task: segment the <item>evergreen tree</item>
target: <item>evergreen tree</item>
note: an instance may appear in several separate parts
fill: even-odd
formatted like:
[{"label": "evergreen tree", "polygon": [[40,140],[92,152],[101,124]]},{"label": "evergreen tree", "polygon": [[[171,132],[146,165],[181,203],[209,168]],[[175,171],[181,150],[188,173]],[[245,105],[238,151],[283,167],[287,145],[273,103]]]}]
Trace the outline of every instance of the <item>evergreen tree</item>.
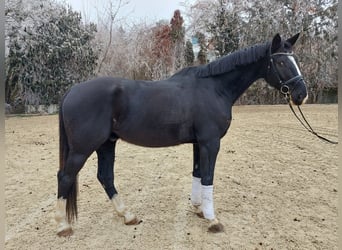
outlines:
[{"label": "evergreen tree", "polygon": [[194,55],[193,46],[190,40],[189,39],[186,43],[185,52],[185,62],[186,66],[192,66],[194,62]]},{"label": "evergreen tree", "polygon": [[174,63],[173,67],[175,71],[183,67],[183,56],[185,48],[184,45],[185,30],[183,26],[184,21],[179,10],[175,10],[172,18],[170,22],[170,37],[172,42],[173,52]]},{"label": "evergreen tree", "polygon": [[31,1],[24,2],[18,1],[16,7],[22,8],[11,8],[11,5],[6,6],[6,23],[8,30],[6,33],[6,49],[7,51],[5,60],[6,72],[6,82],[5,86],[6,96],[6,102],[14,104],[19,100],[24,104],[45,104],[58,103],[60,98],[69,87],[74,83],[88,79],[92,77],[96,66],[97,54],[94,50],[91,45],[96,29],[95,24],[85,25],[81,22],[81,15],[70,8],[46,0],[41,2]]},{"label": "evergreen tree", "polygon": [[195,37],[197,37],[200,48],[199,52],[197,56],[197,60],[199,64],[206,64],[207,62],[207,49],[205,35],[203,33],[199,32],[197,32]]}]

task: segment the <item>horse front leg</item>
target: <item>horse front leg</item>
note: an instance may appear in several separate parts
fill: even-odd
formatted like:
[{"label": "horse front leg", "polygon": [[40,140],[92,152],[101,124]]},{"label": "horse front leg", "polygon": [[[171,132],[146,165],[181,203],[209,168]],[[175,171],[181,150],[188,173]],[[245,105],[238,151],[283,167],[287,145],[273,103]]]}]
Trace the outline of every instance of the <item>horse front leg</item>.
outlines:
[{"label": "horse front leg", "polygon": [[98,174],[97,176],[104,189],[110,200],[111,200],[115,210],[119,216],[124,218],[124,223],[127,225],[132,225],[139,224],[141,221],[137,219],[137,217],[127,209],[117,191],[114,185],[114,169],[115,149],[116,141],[111,141],[109,140],[105,143],[96,151],[98,156]]},{"label": "horse front leg", "polygon": [[193,143],[193,165],[192,180],[191,201],[195,211],[194,211],[199,217],[203,218],[204,216],[200,206],[201,206],[202,202],[201,191],[201,183],[200,162],[200,158],[199,147],[197,143]]},{"label": "horse front leg", "polygon": [[[199,150],[199,155],[201,183],[201,203],[200,208],[202,212],[205,219],[209,220],[209,226],[208,230],[213,233],[222,232],[224,229],[223,225],[221,224],[215,216],[214,208],[213,191],[213,186],[214,172],[217,155],[220,147],[220,139],[213,139],[198,144]],[[195,170],[195,175],[197,172]]]}]

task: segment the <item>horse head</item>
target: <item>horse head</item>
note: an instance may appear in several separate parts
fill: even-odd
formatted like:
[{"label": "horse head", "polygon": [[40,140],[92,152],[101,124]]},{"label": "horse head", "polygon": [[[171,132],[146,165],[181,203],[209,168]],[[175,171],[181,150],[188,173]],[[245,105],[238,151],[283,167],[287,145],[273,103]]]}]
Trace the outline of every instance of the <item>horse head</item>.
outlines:
[{"label": "horse head", "polygon": [[286,40],[282,39],[279,34],[275,35],[271,43],[269,57],[268,73],[267,74],[266,81],[272,86],[279,90],[287,97],[289,101],[296,105],[300,105],[304,103],[307,99],[308,95],[306,85],[297,63],[296,58],[293,52],[293,46],[299,37],[299,33],[294,36]]}]

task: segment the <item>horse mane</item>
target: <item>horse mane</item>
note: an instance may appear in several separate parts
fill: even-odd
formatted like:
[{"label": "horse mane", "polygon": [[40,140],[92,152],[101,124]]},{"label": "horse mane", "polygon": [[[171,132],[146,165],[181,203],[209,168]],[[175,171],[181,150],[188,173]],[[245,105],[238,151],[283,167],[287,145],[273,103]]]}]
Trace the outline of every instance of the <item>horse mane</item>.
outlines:
[{"label": "horse mane", "polygon": [[190,72],[194,73],[198,77],[204,78],[207,77],[214,76],[229,72],[233,70],[237,67],[247,65],[256,62],[267,55],[268,51],[270,47],[270,42],[266,42],[268,43],[254,45],[248,48],[242,49],[231,53],[205,65],[196,66],[190,67],[185,68],[176,73],[174,76],[185,75],[189,74]]}]

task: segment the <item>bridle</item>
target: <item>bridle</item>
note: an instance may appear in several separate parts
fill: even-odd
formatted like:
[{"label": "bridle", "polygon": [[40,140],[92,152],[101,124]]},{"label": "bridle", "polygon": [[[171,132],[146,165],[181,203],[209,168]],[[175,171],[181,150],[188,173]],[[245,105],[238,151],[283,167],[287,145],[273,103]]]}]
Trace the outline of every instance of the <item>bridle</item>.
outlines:
[{"label": "bridle", "polygon": [[274,57],[279,56],[290,56],[294,57],[294,53],[279,52],[277,53],[270,54],[270,61],[268,67],[268,75],[271,70],[272,70],[272,72],[275,76],[280,84],[280,92],[285,95],[284,96],[289,105],[289,106],[291,110],[294,115],[306,130],[311,133],[318,137],[319,139],[323,140],[332,144],[339,144],[337,143],[339,142],[330,140],[320,135],[316,132],[313,129],[305,117],[300,107],[301,106],[297,106],[298,109],[300,114],[304,121],[304,123],[299,117],[294,110],[291,103],[290,90],[289,84],[293,83],[295,89],[295,86],[299,81],[304,80],[303,76],[300,74],[296,76],[285,81],[281,79],[280,74],[274,62]]},{"label": "bridle", "polygon": [[304,80],[302,75],[300,74],[296,76],[285,81],[281,79],[280,74],[274,62],[274,57],[279,56],[290,56],[294,57],[294,53],[279,52],[277,53],[270,54],[270,62],[268,67],[268,71],[272,70],[277,79],[280,84],[280,92],[286,96],[288,99],[290,94],[290,89],[289,84],[294,82],[294,84],[295,86],[297,82],[301,80]]}]

